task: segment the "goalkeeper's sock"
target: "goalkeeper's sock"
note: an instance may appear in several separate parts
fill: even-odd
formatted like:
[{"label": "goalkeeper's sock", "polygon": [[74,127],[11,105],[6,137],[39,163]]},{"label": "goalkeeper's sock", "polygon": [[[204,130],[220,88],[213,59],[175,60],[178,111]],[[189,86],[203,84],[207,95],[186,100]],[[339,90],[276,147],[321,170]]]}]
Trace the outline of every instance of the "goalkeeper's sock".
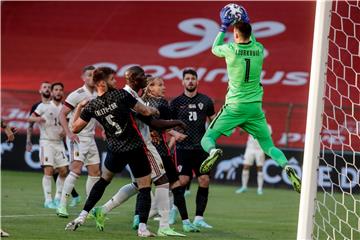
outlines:
[{"label": "goalkeeper's sock", "polygon": [[263,151],[274,160],[275,160],[277,164],[283,168],[286,166],[288,161],[287,160],[283,152],[279,149],[275,147],[271,138],[272,137],[269,137],[265,138],[259,138],[257,139]]},{"label": "goalkeeper's sock", "polygon": [[221,135],[222,134],[212,129],[208,128],[203,137],[201,140],[201,145],[204,150],[208,153],[210,153],[211,150],[216,148],[216,141]]},{"label": "goalkeeper's sock", "polygon": [[247,188],[249,177],[249,169],[243,169],[242,174],[242,186],[243,188]]}]

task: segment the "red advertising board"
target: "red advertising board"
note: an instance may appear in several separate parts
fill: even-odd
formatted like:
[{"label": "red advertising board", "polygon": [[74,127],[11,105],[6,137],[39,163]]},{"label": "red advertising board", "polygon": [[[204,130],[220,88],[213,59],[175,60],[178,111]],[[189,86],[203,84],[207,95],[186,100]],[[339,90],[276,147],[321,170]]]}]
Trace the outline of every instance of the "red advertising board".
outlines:
[{"label": "red advertising board", "polygon": [[[123,73],[130,64],[140,64],[147,72],[164,78],[167,90],[166,96],[170,99],[182,93],[181,76],[182,69],[192,67],[198,71],[200,82],[200,91],[214,99],[217,111],[223,102],[227,86],[226,68],[224,60],[216,57],[210,51],[212,43],[219,29],[219,11],[226,2],[2,2],[2,87],[2,114],[5,119],[12,120],[22,128],[26,127],[24,119],[31,105],[39,99],[37,91],[42,81],[62,81],[65,85],[65,91],[69,92],[82,85],[80,77],[82,67],[86,65],[108,65],[117,70],[119,88],[124,84]],[[265,89],[264,104],[268,119],[273,128],[275,143],[280,146],[303,147],[302,141],[305,129],[307,95],[309,82],[315,7],[315,2],[282,2],[242,2],[249,14],[255,37],[265,46],[266,50],[262,80]],[[225,144],[245,144],[246,137],[235,133],[232,137],[220,141]],[[227,40],[232,40],[232,34],[229,28]],[[291,133],[286,140],[285,132]]]}]

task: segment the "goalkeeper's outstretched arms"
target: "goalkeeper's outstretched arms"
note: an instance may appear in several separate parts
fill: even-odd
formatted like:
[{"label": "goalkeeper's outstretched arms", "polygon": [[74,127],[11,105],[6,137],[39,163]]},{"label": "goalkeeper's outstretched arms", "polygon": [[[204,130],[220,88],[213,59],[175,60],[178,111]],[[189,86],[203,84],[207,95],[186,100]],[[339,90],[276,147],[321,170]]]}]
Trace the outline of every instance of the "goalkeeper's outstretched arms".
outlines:
[{"label": "goalkeeper's outstretched arms", "polygon": [[[225,35],[229,26],[239,21],[243,21],[244,22],[249,23],[249,18],[245,8],[242,7],[235,4],[229,4],[227,5],[221,9],[220,14],[221,25],[219,31],[219,32],[214,41],[212,48],[212,53],[217,56],[220,57],[225,57],[228,48],[227,44],[224,44],[224,41]],[[232,11],[234,7],[230,5],[236,5],[237,10],[235,13]]]}]

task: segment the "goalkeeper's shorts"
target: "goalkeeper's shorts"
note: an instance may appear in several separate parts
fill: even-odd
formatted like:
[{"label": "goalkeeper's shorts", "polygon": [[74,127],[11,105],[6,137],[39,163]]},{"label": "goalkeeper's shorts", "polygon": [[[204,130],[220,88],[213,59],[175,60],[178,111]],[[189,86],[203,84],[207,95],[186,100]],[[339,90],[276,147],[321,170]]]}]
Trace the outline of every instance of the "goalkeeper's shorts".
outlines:
[{"label": "goalkeeper's shorts", "polygon": [[264,113],[262,109],[262,102],[254,102],[250,103],[230,104],[225,104],[218,113],[214,120],[210,123],[209,128],[214,130],[226,136],[230,136],[233,132],[236,127],[240,127],[248,133],[252,135],[256,139],[262,139],[271,138],[271,136]]}]

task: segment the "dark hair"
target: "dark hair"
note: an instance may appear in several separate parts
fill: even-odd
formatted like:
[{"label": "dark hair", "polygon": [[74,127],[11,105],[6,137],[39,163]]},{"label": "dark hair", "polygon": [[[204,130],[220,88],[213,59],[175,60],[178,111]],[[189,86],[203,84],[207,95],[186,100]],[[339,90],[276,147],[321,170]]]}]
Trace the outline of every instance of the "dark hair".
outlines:
[{"label": "dark hair", "polygon": [[239,21],[234,24],[234,28],[240,32],[243,36],[243,37],[247,39],[250,38],[252,30],[252,28],[250,24],[248,23],[244,23],[246,22]]},{"label": "dark hair", "polygon": [[125,79],[131,82],[137,80],[139,76],[143,74],[144,73],[144,69],[139,66],[133,66],[129,68],[125,71]]},{"label": "dark hair", "polygon": [[186,74],[190,74],[195,76],[197,80],[197,77],[198,79],[197,72],[193,69],[185,69],[183,72],[183,78],[184,78]]},{"label": "dark hair", "polygon": [[84,67],[83,66],[82,73],[84,73],[89,70],[95,70],[95,67],[91,65],[88,65]]},{"label": "dark hair", "polygon": [[116,73],[112,68],[106,67],[100,67],[96,69],[95,70],[93,76],[93,82],[96,84],[101,81],[104,80],[104,81],[112,74]]},{"label": "dark hair", "polygon": [[56,82],[52,84],[51,87],[51,92],[53,90],[55,86],[61,86],[63,90],[64,88],[64,84],[60,82]]}]

